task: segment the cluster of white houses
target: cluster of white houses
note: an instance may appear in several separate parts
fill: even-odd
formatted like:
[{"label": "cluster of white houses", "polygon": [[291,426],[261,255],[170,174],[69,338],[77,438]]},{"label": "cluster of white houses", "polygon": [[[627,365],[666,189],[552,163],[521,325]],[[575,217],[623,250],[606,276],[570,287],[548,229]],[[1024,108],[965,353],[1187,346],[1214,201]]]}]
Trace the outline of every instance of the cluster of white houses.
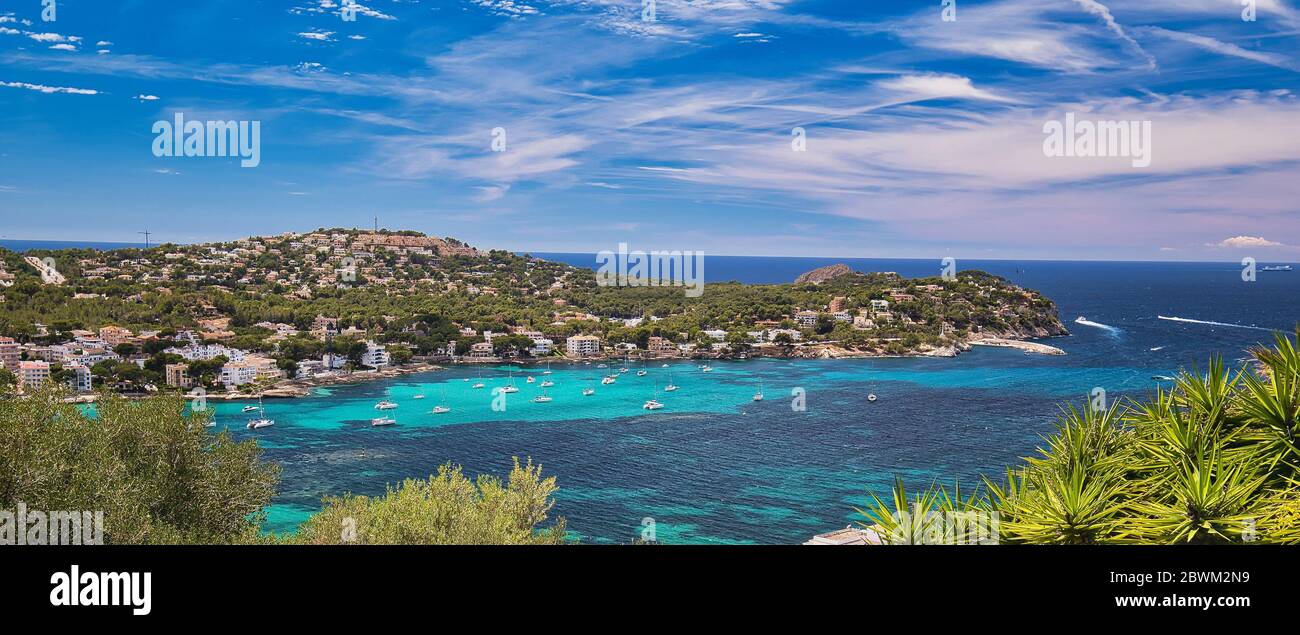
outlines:
[{"label": "cluster of white houses", "polygon": [[[133,363],[142,368],[150,357],[142,353],[133,353],[126,357],[112,350],[122,344],[138,345],[158,336],[157,332],[143,332],[137,335],[124,328],[108,325],[97,332],[82,330],[72,331],[73,339],[67,342],[45,346],[25,346],[8,337],[0,337],[0,368],[14,374],[20,391],[35,389],[52,380],[57,366],[65,371],[67,385],[76,392],[89,392],[93,390],[92,367],[104,361]],[[275,359],[218,343],[204,343],[200,336],[185,330],[176,336],[178,344],[163,351],[184,358],[184,362],[166,365],[164,376],[166,385],[181,388],[191,388],[195,382],[189,374],[190,363],[224,358],[217,381],[230,389],[261,381],[272,381],[284,378],[285,374],[278,366]],[[299,377],[342,368],[348,362],[343,356],[326,354],[321,361],[307,361],[299,364]],[[391,364],[390,355],[383,345],[368,340],[361,364],[379,369]]]}]

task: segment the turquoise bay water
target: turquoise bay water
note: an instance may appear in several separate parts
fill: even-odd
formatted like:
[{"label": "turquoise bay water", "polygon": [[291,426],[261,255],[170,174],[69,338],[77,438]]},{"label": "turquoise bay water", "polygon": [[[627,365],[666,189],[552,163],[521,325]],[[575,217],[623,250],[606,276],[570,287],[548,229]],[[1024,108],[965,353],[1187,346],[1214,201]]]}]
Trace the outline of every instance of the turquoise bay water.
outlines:
[{"label": "turquoise bay water", "polygon": [[[277,426],[248,432],[241,403],[218,403],[218,428],[228,426],[237,437],[255,437],[267,448],[266,457],[284,465],[284,482],[269,519],[272,530],[290,530],[319,507],[319,497],[346,491],[374,494],[406,477],[423,477],[448,460],[462,464],[468,473],[505,473],[513,456],[531,456],[561,481],[556,513],[567,516],[573,534],[588,542],[629,542],[640,535],[643,518],[654,518],[659,541],[671,543],[788,543],[851,522],[852,506],[864,504],[866,487],[885,488],[895,473],[918,485],[957,478],[972,484],[980,472],[998,470],[1032,448],[1058,402],[1081,399],[1094,384],[1136,391],[1151,383],[1141,369],[1061,369],[1054,358],[1029,357],[1012,350],[982,349],[955,359],[805,360],[756,360],[716,363],[708,374],[689,361],[650,366],[646,377],[636,377],[634,365],[612,385],[600,385],[601,368],[554,364],[552,376],[541,376],[541,368],[516,368],[514,381],[520,392],[506,396],[505,411],[493,410],[491,388],[508,384],[510,367],[454,368],[383,382],[332,387],[327,395],[265,404]],[[382,414],[373,407],[381,398],[395,401],[397,426],[374,428],[369,421]],[[544,378],[552,379],[551,403],[532,403]],[[647,411],[641,406],[651,396],[666,404],[663,410]],[[935,411],[936,404],[962,402],[961,411]],[[803,388],[805,411],[796,411],[796,388]],[[452,408],[448,414],[431,414],[435,404]],[[1009,385],[1015,385],[1016,402],[1007,404]],[[481,372],[486,389],[472,389]],[[680,390],[663,392],[669,378]],[[761,384],[764,401],[751,400]],[[581,396],[587,386],[595,387],[596,395]]]},{"label": "turquoise bay water", "polygon": [[[406,478],[424,478],[448,460],[462,465],[467,473],[507,474],[512,456],[531,457],[560,482],[555,514],[565,516],[574,535],[586,543],[628,543],[641,536],[643,518],[654,518],[657,538],[664,543],[793,543],[852,522],[869,489],[883,494],[896,474],[915,489],[937,481],[974,485],[983,473],[997,478],[1006,466],[1033,452],[1064,401],[1082,405],[1093,387],[1105,388],[1110,399],[1148,394],[1158,383],[1151,377],[1203,365],[1215,354],[1234,366],[1250,346],[1269,341],[1272,329],[1290,330],[1300,314],[1300,274],[1262,273],[1256,283],[1243,283],[1238,266],[1225,263],[1073,263],[1005,262],[961,263],[1002,275],[1054,298],[1072,335],[1047,342],[1068,351],[1064,357],[1033,356],[1007,349],[980,348],[952,359],[758,360],[712,363],[716,371],[704,374],[690,361],[650,367],[647,378],[635,377],[635,365],[612,386],[598,384],[603,371],[592,366],[553,365],[552,403],[529,402],[541,389],[523,379],[542,368],[514,368],[519,393],[508,396],[504,413],[492,410],[490,388],[505,384],[511,367],[459,367],[386,381],[333,387],[310,398],[266,402],[276,427],[248,432],[240,403],[220,403],[218,420],[240,438],[256,437],[285,471],[269,516],[273,530],[290,530],[320,506],[320,497],[344,493],[377,494]],[[745,258],[733,271],[748,282],[778,282],[823,263]],[[889,270],[909,276],[934,274],[930,261],[853,261],[859,270]],[[396,427],[372,428],[373,405],[384,398],[398,402]],[[806,390],[806,411],[791,410],[792,389]],[[640,406],[653,395],[667,406],[651,413]],[[670,372],[679,392],[661,392]],[[449,414],[428,413],[438,402],[453,408]],[[481,371],[488,389],[470,389]],[[750,399],[761,384],[766,399],[758,404]],[[597,395],[583,398],[581,388],[593,384]],[[1076,316],[1105,327],[1075,324]],[[1161,315],[1202,321],[1162,321]]]}]

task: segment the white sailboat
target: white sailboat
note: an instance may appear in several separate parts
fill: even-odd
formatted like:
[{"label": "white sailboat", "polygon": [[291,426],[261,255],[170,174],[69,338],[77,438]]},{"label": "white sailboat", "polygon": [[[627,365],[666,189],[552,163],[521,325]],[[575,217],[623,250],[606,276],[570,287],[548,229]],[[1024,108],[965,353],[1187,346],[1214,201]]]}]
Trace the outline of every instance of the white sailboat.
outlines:
[{"label": "white sailboat", "polygon": [[398,408],[398,404],[392,402],[385,399],[375,405],[373,409],[382,410],[389,410]]},{"label": "white sailboat", "polygon": [[553,401],[553,398],[552,398],[546,394],[543,388],[543,393],[532,399],[533,403],[547,403]]},{"label": "white sailboat", "polygon": [[644,402],[643,408],[647,410],[655,410],[662,409],[665,405],[655,399],[651,399]]},{"label": "white sailboat", "polygon": [[672,392],[677,390],[679,388],[674,384],[672,382],[672,376],[670,372],[669,382],[665,388],[664,387],[665,392]]},{"label": "white sailboat", "polygon": [[546,370],[545,370],[540,374],[545,375],[551,375],[552,373],[550,366],[550,362],[548,362],[547,365]]},{"label": "white sailboat", "polygon": [[471,386],[472,389],[481,389],[485,387],[485,385],[482,380],[481,371],[478,374],[476,383]]},{"label": "white sailboat", "polygon": [[439,404],[432,409],[432,414],[442,414],[450,412],[451,408],[441,405],[446,402],[446,388],[445,385],[441,387]]},{"label": "white sailboat", "polygon": [[267,418],[262,400],[262,399],[259,395],[259,403],[258,410],[260,411],[260,415],[258,419],[250,420],[247,425],[247,429],[258,429],[273,426],[276,422],[272,419]]},{"label": "white sailboat", "polygon": [[382,427],[391,426],[396,424],[396,420],[388,417],[381,417],[370,420],[372,427]]},{"label": "white sailboat", "polygon": [[517,393],[519,390],[515,385],[513,378],[513,372],[511,372],[509,379],[509,385],[505,386],[500,389],[500,393]]},{"label": "white sailboat", "polygon": [[609,385],[615,383],[616,379],[616,375],[610,375],[603,378],[601,383],[604,385]]},{"label": "white sailboat", "polygon": [[753,401],[758,402],[762,401],[764,397],[763,395],[761,382],[758,388],[752,399]]}]

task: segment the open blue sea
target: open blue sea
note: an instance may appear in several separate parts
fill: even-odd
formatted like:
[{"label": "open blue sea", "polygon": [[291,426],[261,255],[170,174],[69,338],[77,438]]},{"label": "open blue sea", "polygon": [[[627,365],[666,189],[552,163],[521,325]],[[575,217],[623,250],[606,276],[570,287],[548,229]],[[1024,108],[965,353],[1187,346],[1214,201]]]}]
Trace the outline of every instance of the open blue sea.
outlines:
[{"label": "open blue sea", "polygon": [[[507,474],[512,456],[533,457],[560,485],[554,514],[565,516],[573,536],[587,543],[628,543],[641,536],[643,518],[654,518],[658,541],[669,543],[797,543],[852,522],[869,489],[883,494],[896,474],[918,489],[936,481],[974,485],[982,474],[997,475],[1035,449],[1062,403],[1083,404],[1093,387],[1103,387],[1111,399],[1145,395],[1158,384],[1152,377],[1202,365],[1216,354],[1237,365],[1252,347],[1293,329],[1300,316],[1300,272],[1259,272],[1257,282],[1243,282],[1237,263],[958,261],[959,269],[979,268],[1041,291],[1057,302],[1071,335],[1048,342],[1068,352],[1064,357],[1031,356],[1009,349],[980,348],[953,359],[901,359],[809,361],[757,360],[715,363],[711,374],[688,362],[649,367],[646,378],[635,377],[635,365],[615,385],[599,385],[600,368],[554,364],[548,377],[537,367],[460,367],[392,380],[322,389],[307,399],[267,401],[275,427],[248,432],[241,402],[217,404],[218,427],[229,427],[237,438],[258,438],[268,459],[283,465],[282,484],[270,512],[271,530],[288,531],[320,507],[320,497],[348,492],[376,494],[408,477],[423,478],[450,460],[471,473]],[[801,272],[840,261],[862,271],[894,271],[908,277],[936,275],[938,261],[709,256],[706,260],[705,279],[765,283],[791,282]],[[398,402],[395,427],[371,428],[381,398]],[[504,413],[492,410],[490,388],[508,383],[512,375],[521,392],[508,396]],[[596,266],[592,254],[533,254],[586,267]],[[551,403],[531,403],[543,378],[554,380]],[[806,391],[806,411],[792,410],[792,390]],[[640,405],[653,395],[667,405],[662,411],[646,412]],[[453,408],[440,416],[428,412],[439,403]],[[766,399],[756,404],[750,397],[761,387]],[[590,398],[580,394],[587,385],[597,390]],[[681,390],[662,392],[669,380]],[[481,378],[487,388],[471,388]]]}]

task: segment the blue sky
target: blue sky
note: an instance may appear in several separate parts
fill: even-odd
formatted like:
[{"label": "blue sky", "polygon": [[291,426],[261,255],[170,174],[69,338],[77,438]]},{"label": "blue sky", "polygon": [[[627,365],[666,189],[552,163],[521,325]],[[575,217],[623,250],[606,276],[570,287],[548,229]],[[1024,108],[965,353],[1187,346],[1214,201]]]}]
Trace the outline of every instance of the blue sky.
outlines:
[{"label": "blue sky", "polygon": [[[55,21],[41,21],[42,0],[0,0],[0,237],[134,242],[145,228],[162,240],[192,242],[321,227],[382,225],[462,238],[479,247],[539,251],[599,251],[627,241],[634,249],[694,249],[716,254],[1075,259],[1296,259],[1300,254],[1300,43],[1300,9],[1282,0],[1257,0],[1255,21],[1242,20],[1242,0],[956,0],[956,21],[944,21],[942,0],[657,0],[654,22],[643,20],[642,0],[368,0],[345,22],[337,0],[58,0]],[[187,119],[260,121],[261,165],[243,169],[235,157],[154,157],[152,125],[181,111]],[[1045,157],[1043,125],[1068,113],[1095,120],[1151,121],[1151,166],[1136,169],[1127,157]],[[493,129],[506,131],[506,152],[491,151]],[[793,151],[795,127],[806,131],[806,152]]]}]

